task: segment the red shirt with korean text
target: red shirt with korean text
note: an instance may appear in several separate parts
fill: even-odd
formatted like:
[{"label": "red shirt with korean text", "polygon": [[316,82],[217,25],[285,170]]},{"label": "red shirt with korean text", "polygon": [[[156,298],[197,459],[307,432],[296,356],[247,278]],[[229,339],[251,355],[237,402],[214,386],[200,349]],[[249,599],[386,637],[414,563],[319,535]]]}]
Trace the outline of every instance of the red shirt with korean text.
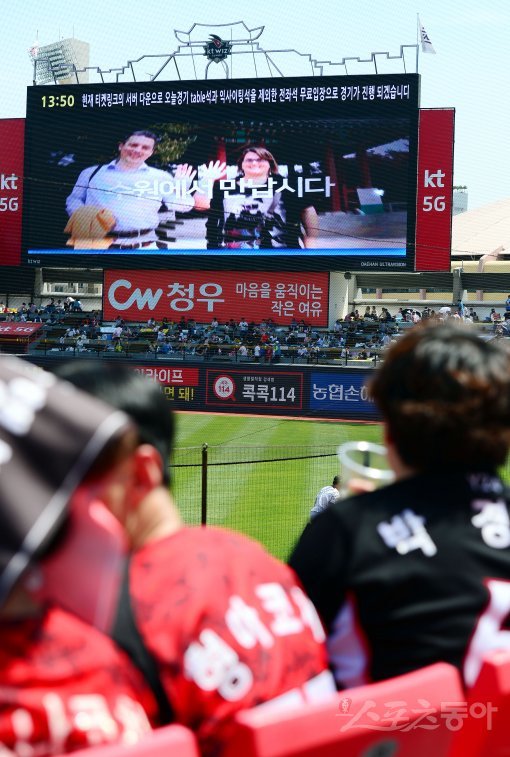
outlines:
[{"label": "red shirt with korean text", "polygon": [[151,728],[145,711],[152,717],[155,703],[139,673],[107,637],[63,610],[51,606],[41,617],[19,620],[2,619],[0,626],[0,754],[4,757],[11,754],[21,757],[44,757],[111,742],[134,743]]},{"label": "red shirt with korean text", "polygon": [[134,615],[144,643],[157,661],[162,683],[173,708],[176,720],[196,730],[205,754],[213,754],[228,737],[229,719],[236,711],[285,695],[290,702],[313,700],[329,696],[334,689],[332,677],[327,668],[323,629],[318,616],[291,569],[271,556],[257,543],[235,533],[215,528],[184,528],[173,535],[150,543],[134,555],[131,565],[130,589]]}]

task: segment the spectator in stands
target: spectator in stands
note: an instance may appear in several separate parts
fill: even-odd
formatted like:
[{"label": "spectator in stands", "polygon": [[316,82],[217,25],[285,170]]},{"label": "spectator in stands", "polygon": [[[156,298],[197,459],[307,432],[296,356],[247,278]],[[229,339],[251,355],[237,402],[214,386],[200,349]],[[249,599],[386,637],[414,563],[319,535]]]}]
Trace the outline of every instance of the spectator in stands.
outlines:
[{"label": "spectator in stands", "polygon": [[129,573],[129,592],[119,609],[115,635],[128,650],[140,649],[140,639],[155,663],[162,720],[174,719],[196,729],[204,754],[220,754],[219,745],[229,739],[229,720],[236,711],[288,694],[292,702],[324,697],[333,690],[323,648],[324,633],[311,604],[300,589],[292,572],[246,537],[216,528],[193,528],[184,526],[168,489],[168,460],[171,454],[173,427],[172,412],[157,383],[125,367],[85,365],[79,360],[60,370],[68,379],[125,409],[139,425],[139,444],[130,458],[111,471],[110,486],[96,491],[122,523],[133,549]]},{"label": "spectator in stands", "polygon": [[371,319],[372,317],[372,315],[371,310],[369,305],[367,305],[363,317],[365,319]]},{"label": "spectator in stands", "polygon": [[98,502],[91,503],[82,495],[103,479],[109,464],[116,464],[133,449],[135,438],[125,416],[20,360],[4,357],[0,365],[0,461],[0,751],[6,755],[47,757],[114,741],[134,743],[150,729],[144,709],[155,718],[155,703],[140,674],[104,634],[79,618],[74,612],[91,614],[106,627],[117,604],[124,554],[122,533],[108,511]]},{"label": "spectator in stands", "polygon": [[171,343],[168,337],[165,337],[163,341],[157,343],[157,352],[165,355],[169,354],[173,352],[173,348]]},{"label": "spectator in stands", "polygon": [[76,339],[76,348],[78,352],[84,352],[88,351],[86,346],[87,344],[87,337],[84,333],[80,333]]},{"label": "spectator in stands", "polygon": [[510,353],[495,342],[482,341],[473,328],[451,321],[439,324],[427,322],[408,331],[390,348],[369,389],[384,418],[388,460],[397,480],[391,485],[335,503],[304,532],[290,560],[327,626],[330,661],[339,686],[347,687],[394,676],[443,660],[460,667],[469,686],[475,681],[483,653],[493,647],[508,649],[510,636],[508,618],[510,574],[510,508],[508,491],[496,472],[505,461],[510,444]]},{"label": "spectator in stands", "polygon": [[120,342],[123,334],[124,329],[123,325],[119,324],[115,326],[112,332],[112,342],[114,346]]},{"label": "spectator in stands", "polygon": [[55,313],[55,312],[57,308],[55,304],[55,300],[53,296],[46,306],[44,306],[44,312],[50,314]]}]

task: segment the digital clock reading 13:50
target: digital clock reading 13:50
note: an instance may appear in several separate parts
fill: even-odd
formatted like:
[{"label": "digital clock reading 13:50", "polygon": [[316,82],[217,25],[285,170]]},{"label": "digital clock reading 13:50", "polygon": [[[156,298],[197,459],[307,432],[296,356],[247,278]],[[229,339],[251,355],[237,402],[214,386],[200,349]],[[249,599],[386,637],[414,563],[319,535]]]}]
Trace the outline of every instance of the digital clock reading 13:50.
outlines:
[{"label": "digital clock reading 13:50", "polygon": [[75,103],[75,99],[74,95],[63,95],[43,95],[41,98],[43,108],[52,108],[57,107],[61,108],[66,107],[73,107]]}]

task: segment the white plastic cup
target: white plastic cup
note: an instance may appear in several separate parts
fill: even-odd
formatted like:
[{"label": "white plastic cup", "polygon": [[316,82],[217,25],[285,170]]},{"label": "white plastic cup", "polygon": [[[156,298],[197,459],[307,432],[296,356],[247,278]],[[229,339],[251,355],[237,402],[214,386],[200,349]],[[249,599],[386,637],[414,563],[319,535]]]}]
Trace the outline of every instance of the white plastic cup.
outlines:
[{"label": "white plastic cup", "polygon": [[[341,468],[342,491],[341,495],[346,496],[364,490],[369,491],[392,483],[395,479],[394,473],[389,467],[386,446],[365,441],[353,441],[344,443],[338,447],[337,453]],[[360,482],[359,487],[355,485],[351,488],[349,483],[354,480]]]}]

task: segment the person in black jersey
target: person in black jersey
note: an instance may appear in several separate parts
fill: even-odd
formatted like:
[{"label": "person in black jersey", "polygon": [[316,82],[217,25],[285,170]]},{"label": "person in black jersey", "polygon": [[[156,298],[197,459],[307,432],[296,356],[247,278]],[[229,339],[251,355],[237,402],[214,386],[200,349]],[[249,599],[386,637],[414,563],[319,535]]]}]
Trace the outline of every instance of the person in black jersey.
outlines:
[{"label": "person in black jersey", "polygon": [[510,647],[510,533],[509,494],[497,471],[506,459],[510,442],[510,353],[495,342],[483,342],[471,326],[452,323],[428,323],[415,327],[388,350],[385,360],[370,384],[370,392],[383,414],[388,460],[396,475],[395,484],[335,502],[306,528],[289,559],[327,627],[328,654],[338,687],[347,687],[396,676],[439,661],[451,662],[462,671],[466,685],[475,682],[485,650]]}]

